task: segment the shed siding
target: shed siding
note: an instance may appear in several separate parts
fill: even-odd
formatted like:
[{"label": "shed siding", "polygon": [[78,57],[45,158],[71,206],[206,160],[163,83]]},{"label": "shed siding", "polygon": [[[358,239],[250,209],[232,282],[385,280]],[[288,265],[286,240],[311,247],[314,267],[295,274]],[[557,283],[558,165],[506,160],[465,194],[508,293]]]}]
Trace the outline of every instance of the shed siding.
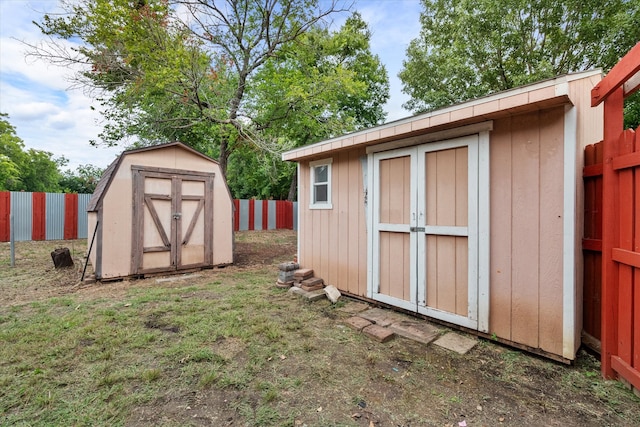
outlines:
[{"label": "shed siding", "polygon": [[341,290],[352,294],[366,297],[367,285],[367,258],[367,237],[363,185],[363,177],[360,157],[365,155],[364,149],[332,154],[332,209],[309,210],[310,195],[309,191],[310,181],[309,162],[301,163],[300,192],[301,219],[299,233],[300,247],[299,260],[301,265],[313,268],[316,276],[324,279],[326,283],[336,286]]},{"label": "shed siding", "polygon": [[[118,168],[114,173],[110,186],[103,199],[102,220],[105,232],[101,236],[100,245],[103,249],[101,275],[105,279],[132,275],[132,239],[134,234],[143,231],[132,229],[133,215],[132,206],[133,200],[132,173],[131,166],[136,165],[201,172],[215,172],[213,206],[213,265],[227,264],[233,262],[233,248],[232,201],[218,165],[178,147],[170,147],[161,149],[126,154]],[[89,216],[89,229],[93,230],[95,221]],[[98,262],[92,258],[92,263]]]},{"label": "shed siding", "polygon": [[562,224],[563,190],[562,186],[563,152],[564,107],[515,116],[495,121],[491,139],[491,244],[490,331],[500,337],[557,354],[562,354]]}]

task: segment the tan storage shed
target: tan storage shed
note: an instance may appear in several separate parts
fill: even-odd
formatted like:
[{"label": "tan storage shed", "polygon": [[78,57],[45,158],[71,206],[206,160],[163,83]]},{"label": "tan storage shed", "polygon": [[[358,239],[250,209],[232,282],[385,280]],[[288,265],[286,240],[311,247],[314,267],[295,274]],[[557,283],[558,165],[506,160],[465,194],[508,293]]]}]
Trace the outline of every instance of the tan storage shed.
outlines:
[{"label": "tan storage shed", "polygon": [[174,272],[229,264],[233,262],[233,202],[225,180],[217,162],[181,143],[177,142],[123,152],[105,171],[88,205],[88,238],[94,242],[89,257],[98,280],[108,280],[122,277]]},{"label": "tan storage shed", "polygon": [[298,162],[299,202],[299,262],[343,292],[413,312],[564,361],[573,360],[581,343],[582,261],[581,243],[583,206],[582,172],[584,147],[603,139],[602,109],[590,108],[590,90],[602,79],[599,70],[563,76],[314,144],[284,153],[283,159]]}]

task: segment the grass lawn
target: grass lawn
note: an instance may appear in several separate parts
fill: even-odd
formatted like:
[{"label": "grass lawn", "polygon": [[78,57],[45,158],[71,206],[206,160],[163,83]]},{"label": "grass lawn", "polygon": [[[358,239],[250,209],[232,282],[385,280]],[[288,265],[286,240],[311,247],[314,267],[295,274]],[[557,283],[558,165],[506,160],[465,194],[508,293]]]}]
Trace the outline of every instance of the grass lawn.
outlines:
[{"label": "grass lawn", "polygon": [[81,266],[65,271],[55,271],[48,253],[58,246],[68,246],[78,258],[86,249],[86,242],[19,242],[15,268],[9,268],[9,244],[0,243],[0,425],[95,426],[389,426],[456,426],[464,420],[468,426],[528,425],[637,425],[640,421],[640,399],[618,382],[601,380],[597,359],[583,351],[574,366],[561,365],[484,340],[465,356],[400,338],[382,345],[343,325],[345,301],[332,305],[326,300],[309,304],[274,286],[278,263],[290,259],[295,251],[295,232],[237,232],[238,264],[222,269],[212,269],[160,281],[156,278],[89,285],[77,283]]}]

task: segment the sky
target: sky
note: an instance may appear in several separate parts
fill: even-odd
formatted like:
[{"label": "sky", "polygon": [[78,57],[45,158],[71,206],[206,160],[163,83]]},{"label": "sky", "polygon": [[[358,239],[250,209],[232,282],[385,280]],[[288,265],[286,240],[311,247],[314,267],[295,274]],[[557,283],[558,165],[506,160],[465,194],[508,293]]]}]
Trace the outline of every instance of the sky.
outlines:
[{"label": "sky", "polygon": [[[66,168],[75,171],[79,165],[91,165],[104,168],[126,147],[95,147],[89,144],[89,140],[97,140],[103,125],[98,102],[81,89],[71,87],[70,70],[26,57],[25,53],[27,49],[23,42],[35,44],[45,41],[45,37],[31,21],[40,21],[45,12],[55,12],[58,0],[0,0],[0,112],[9,114],[9,121],[25,144],[26,149],[30,148],[52,152],[55,159],[63,155],[68,161]],[[359,11],[372,33],[371,51],[380,57],[387,70],[390,82],[390,98],[385,107],[388,122],[411,115],[401,105],[409,99],[401,91],[402,86],[397,74],[401,69],[408,43],[419,35],[419,28],[420,0],[355,0],[354,9]]]}]

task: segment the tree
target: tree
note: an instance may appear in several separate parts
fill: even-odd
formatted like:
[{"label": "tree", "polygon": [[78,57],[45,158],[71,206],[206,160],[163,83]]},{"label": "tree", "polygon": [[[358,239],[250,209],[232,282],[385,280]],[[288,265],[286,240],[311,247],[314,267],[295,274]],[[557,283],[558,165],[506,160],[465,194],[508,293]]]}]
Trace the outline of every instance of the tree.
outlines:
[{"label": "tree", "polygon": [[[118,125],[106,129],[106,141],[111,142],[122,137],[139,133],[150,142],[156,137],[171,134],[184,134],[185,129],[214,147],[206,151],[216,151],[224,172],[235,141],[261,142],[260,135],[245,112],[245,93],[255,82],[252,76],[271,58],[275,57],[285,47],[332,14],[341,11],[336,0],[216,0],[175,0],[170,7],[166,0],[142,0],[133,3],[128,0],[82,0],[78,3],[65,3],[68,15],[53,17],[47,14],[39,25],[44,33],[52,36],[50,43],[32,47],[32,55],[66,66],[81,64],[86,68],[75,76],[80,86],[104,90],[107,96],[101,98],[109,110],[108,117]],[[70,51],[58,40],[80,38],[85,45]]]},{"label": "tree", "polygon": [[[382,123],[386,115],[382,108],[389,96],[389,87],[387,73],[379,58],[370,52],[370,31],[358,13],[354,13],[337,32],[330,32],[327,28],[316,27],[282,50],[279,55],[267,61],[255,75],[258,83],[248,90],[246,109],[252,121],[265,137],[273,140],[278,147],[289,149]],[[277,195],[293,200],[296,192],[295,165],[279,162],[279,150],[274,153],[264,150],[255,154],[260,162],[252,170],[245,166],[249,161],[244,157],[232,158],[231,164],[238,160],[243,164],[231,167],[228,176],[231,187],[238,180],[243,180],[251,170],[261,172],[263,178],[257,181],[277,189]]]},{"label": "tree", "polygon": [[60,178],[59,168],[65,165],[67,161],[64,157],[54,158],[52,153],[46,151],[31,149],[24,151],[25,146],[22,140],[16,135],[15,128],[9,123],[7,114],[0,113],[0,190],[11,191],[30,191],[53,192],[59,191],[58,182]]},{"label": "tree", "polygon": [[415,112],[428,111],[473,98],[562,74],[598,67],[608,70],[640,39],[640,2],[628,0],[422,0],[424,10],[420,16],[422,30],[419,38],[413,40],[407,49],[407,58],[399,75],[404,85],[403,92],[411,96],[405,107]]},{"label": "tree", "polygon": [[79,165],[75,172],[68,170],[62,173],[59,183],[61,190],[66,193],[93,193],[104,171],[105,170],[92,165]]}]

